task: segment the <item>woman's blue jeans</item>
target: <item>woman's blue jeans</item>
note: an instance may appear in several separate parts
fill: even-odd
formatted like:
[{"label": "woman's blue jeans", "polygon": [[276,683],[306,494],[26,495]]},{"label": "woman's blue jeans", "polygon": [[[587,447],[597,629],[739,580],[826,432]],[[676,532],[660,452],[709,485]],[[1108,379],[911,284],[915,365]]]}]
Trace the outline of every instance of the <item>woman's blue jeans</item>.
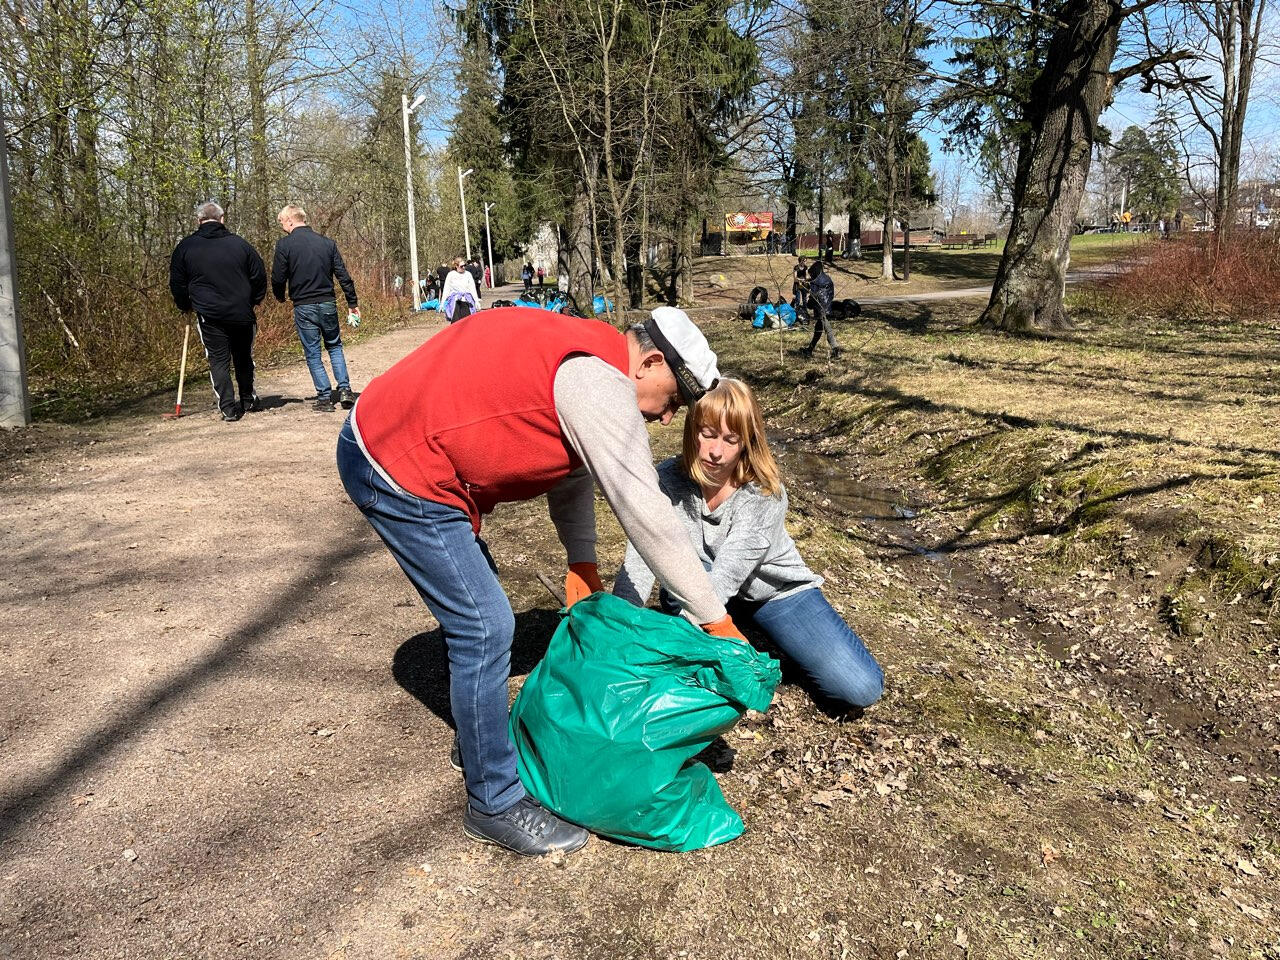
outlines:
[{"label": "woman's blue jeans", "polygon": [[474,810],[488,814],[503,812],[526,795],[518,777],[515,751],[508,734],[509,711],[507,685],[515,623],[511,606],[497,578],[496,568],[484,542],[474,532],[466,513],[395,489],[378,474],[356,443],[349,418],[338,437],[337,466],[346,492],[380,536],[441,626],[450,668],[450,702],[457,729],[469,801]]},{"label": "woman's blue jeans", "polygon": [[[863,642],[830,604],[820,588],[814,587],[789,596],[764,602],[730,601],[729,609],[736,619],[745,614],[763,631],[782,653],[800,667],[810,685],[828,700],[860,708],[868,707],[880,699],[883,692],[883,671]],[[664,590],[660,597],[667,612],[679,613],[679,608],[669,609],[670,601]]]}]

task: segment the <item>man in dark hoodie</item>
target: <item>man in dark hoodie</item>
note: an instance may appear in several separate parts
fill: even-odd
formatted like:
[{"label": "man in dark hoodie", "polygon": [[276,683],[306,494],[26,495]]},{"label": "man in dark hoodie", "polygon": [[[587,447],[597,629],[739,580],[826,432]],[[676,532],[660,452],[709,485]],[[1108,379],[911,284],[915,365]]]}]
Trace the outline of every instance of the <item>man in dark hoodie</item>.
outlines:
[{"label": "man in dark hoodie", "polygon": [[342,288],[348,307],[348,323],[358,327],[360,318],[355,287],[335,242],[315,232],[308,226],[306,212],[302,207],[290,204],[281,209],[277,219],[286,236],[276,245],[271,279],[273,295],[283,302],[287,292],[293,303],[293,316],[316,392],[314,399],[318,411],[333,412],[332,385],[323,363],[321,346],[327,349],[337,385],[339,403],[348,410],[355,402],[346,365],[334,289],[334,277]]},{"label": "man in dark hoodie", "polygon": [[808,346],[803,352],[807,355],[812,355],[821,337],[825,334],[832,359],[840,356],[842,352],[836,340],[832,327],[831,313],[834,300],[834,283],[825,271],[821,260],[816,260],[810,269],[808,305],[812,307],[814,316],[814,328],[812,338]]},{"label": "man in dark hoodie", "polygon": [[[197,328],[209,363],[212,386],[223,421],[238,421],[245,411],[261,410],[254,388],[253,345],[256,333],[255,307],[265,298],[267,285],[264,262],[250,243],[226,229],[224,209],[213,201],[197,207],[198,230],[178,243],[171,257],[170,288],[175,303],[182,312],[196,312]],[[229,371],[233,363],[239,392],[239,401]]]}]

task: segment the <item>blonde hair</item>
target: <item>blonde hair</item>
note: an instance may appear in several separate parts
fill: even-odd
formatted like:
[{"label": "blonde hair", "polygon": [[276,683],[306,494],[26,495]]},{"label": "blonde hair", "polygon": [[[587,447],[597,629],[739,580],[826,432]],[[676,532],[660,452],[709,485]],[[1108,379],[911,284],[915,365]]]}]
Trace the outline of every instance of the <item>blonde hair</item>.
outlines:
[{"label": "blonde hair", "polygon": [[464,266],[466,262],[465,258],[461,256],[454,257],[452,265],[455,270]]},{"label": "blonde hair", "polygon": [[737,379],[722,378],[714,388],[708,391],[692,406],[686,417],[683,437],[682,464],[685,473],[701,486],[708,482],[700,467],[698,456],[698,433],[706,425],[718,431],[722,422],[741,439],[741,453],[731,480],[738,486],[754,482],[765,496],[776,496],[781,492],[782,482],[778,465],[768,446],[762,414],[755,398],[747,384]]},{"label": "blonde hair", "polygon": [[281,209],[278,215],[278,219],[293,220],[300,224],[304,225],[308,224],[308,218],[305,210],[301,206],[293,204],[288,204]]}]

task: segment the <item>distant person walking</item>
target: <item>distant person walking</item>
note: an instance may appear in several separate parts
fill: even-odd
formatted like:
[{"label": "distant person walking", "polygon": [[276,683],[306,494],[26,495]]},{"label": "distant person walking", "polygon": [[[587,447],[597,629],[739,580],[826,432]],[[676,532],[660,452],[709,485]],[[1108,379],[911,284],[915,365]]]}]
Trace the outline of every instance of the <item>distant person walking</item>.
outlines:
[{"label": "distant person walking", "polygon": [[825,271],[820,261],[815,261],[810,276],[809,304],[813,310],[813,336],[804,353],[811,356],[821,336],[825,334],[832,358],[838,357],[842,352],[837,342],[832,328],[831,313],[834,297],[834,284],[831,278]]},{"label": "distant person walking", "polygon": [[833,232],[829,229],[825,233],[824,256],[826,265],[833,265],[835,248],[835,237]]},{"label": "distant person walking", "polygon": [[[245,412],[261,410],[254,388],[253,344],[256,334],[255,308],[266,297],[267,285],[265,266],[259,254],[247,241],[226,229],[224,209],[213,201],[197,207],[198,230],[178,243],[170,259],[170,290],[177,308],[185,313],[195,311],[197,327],[209,365],[212,386],[223,421],[237,422]],[[233,386],[230,370],[233,364],[236,382]],[[240,388],[238,401],[235,386]]]},{"label": "distant person walking", "polygon": [[546,273],[544,268],[539,264],[536,271],[537,283],[540,288],[544,286],[544,284]]},{"label": "distant person walking", "polygon": [[287,293],[293,304],[293,317],[316,393],[313,399],[318,410],[333,411],[333,387],[322,359],[321,344],[328,353],[341,406],[348,409],[355,403],[344,355],[334,287],[335,276],[342,289],[348,306],[348,321],[358,326],[360,315],[355,287],[335,242],[313,231],[308,224],[305,209],[290,203],[282,208],[276,219],[286,235],[276,245],[271,279],[272,291],[277,300],[284,302]]},{"label": "distant person walking", "polygon": [[532,283],[534,276],[534,270],[531,264],[527,262],[522,266],[521,273],[521,277],[525,293],[530,291],[532,287]]}]

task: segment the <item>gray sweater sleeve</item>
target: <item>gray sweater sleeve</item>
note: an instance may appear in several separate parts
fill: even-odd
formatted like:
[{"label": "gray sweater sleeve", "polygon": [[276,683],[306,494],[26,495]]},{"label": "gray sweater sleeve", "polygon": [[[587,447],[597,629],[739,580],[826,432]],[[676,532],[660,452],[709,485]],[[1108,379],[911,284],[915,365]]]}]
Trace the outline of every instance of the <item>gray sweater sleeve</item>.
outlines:
[{"label": "gray sweater sleeve", "polygon": [[594,504],[594,481],[587,468],[583,466],[573,472],[547,493],[549,513],[560,540],[565,547],[569,564],[583,562],[595,563],[597,559],[596,550],[597,537]]},{"label": "gray sweater sleeve", "polygon": [[718,597],[723,603],[737,595],[745,583],[755,572],[781,534],[785,536],[785,522],[787,507],[785,493],[779,498],[758,496],[745,502],[744,516],[736,517],[716,552],[710,576]]},{"label": "gray sweater sleeve", "polygon": [[[785,528],[788,503],[785,489],[776,497],[763,495],[752,483],[738,490],[714,511],[708,511],[700,489],[681,469],[678,458],[671,458],[656,467],[660,486],[681,521],[700,562],[708,569],[711,582],[721,603],[735,597],[751,601],[766,602],[821,585],[822,579],[807,568]],[[638,605],[647,604],[655,577],[639,553],[629,545],[624,564],[615,581],[613,594]]]},{"label": "gray sweater sleeve", "polygon": [[726,612],[667,497],[659,488],[644,420],[638,409],[632,380],[599,358],[575,355],[561,364],[554,381],[555,406],[565,438],[595,479],[631,543],[653,573],[694,623],[709,623],[723,618]]}]

